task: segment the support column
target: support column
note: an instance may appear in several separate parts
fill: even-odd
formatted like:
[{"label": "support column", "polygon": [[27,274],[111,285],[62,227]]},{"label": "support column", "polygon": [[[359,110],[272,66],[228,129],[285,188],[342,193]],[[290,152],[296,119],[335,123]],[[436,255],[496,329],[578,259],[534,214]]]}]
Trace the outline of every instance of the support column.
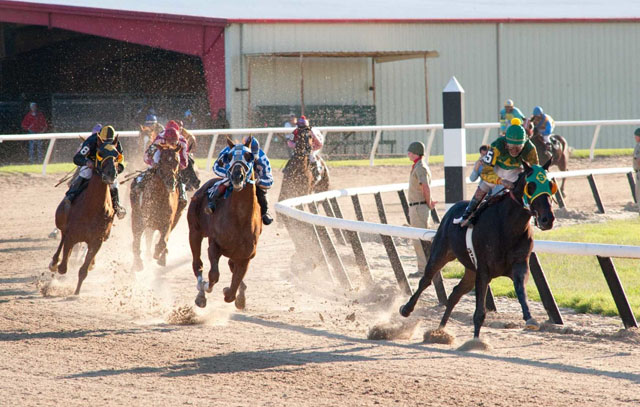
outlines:
[{"label": "support column", "polygon": [[226,107],[226,86],[224,34],[224,28],[212,27],[207,27],[204,36],[206,37],[205,46],[201,56],[207,88],[209,106],[212,118],[215,119],[219,110]]},{"label": "support column", "polygon": [[445,184],[445,208],[447,210],[457,202],[465,199],[465,187],[466,147],[466,142],[464,110],[464,90],[454,76],[446,86],[443,91],[443,134],[444,156]]}]

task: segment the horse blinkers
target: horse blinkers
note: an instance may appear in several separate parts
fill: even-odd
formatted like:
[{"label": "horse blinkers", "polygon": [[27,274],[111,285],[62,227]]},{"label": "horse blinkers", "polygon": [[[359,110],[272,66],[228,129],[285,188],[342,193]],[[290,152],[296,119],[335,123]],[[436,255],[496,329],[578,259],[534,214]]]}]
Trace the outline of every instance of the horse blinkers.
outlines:
[{"label": "horse blinkers", "polygon": [[[96,152],[96,170],[101,177],[104,183],[111,184],[115,182],[117,175],[116,163],[121,163],[123,160],[123,156],[117,150],[113,144],[108,142],[102,142]],[[104,165],[110,162],[112,165]]]},{"label": "horse blinkers", "polygon": [[[532,181],[527,176],[524,191],[524,195],[523,199],[525,206],[533,216],[536,226],[543,230],[548,230],[552,228],[555,217],[551,205],[551,198],[557,191],[558,187],[556,181],[547,179],[546,174],[539,172]],[[546,200],[536,200],[542,196],[546,196]]]}]

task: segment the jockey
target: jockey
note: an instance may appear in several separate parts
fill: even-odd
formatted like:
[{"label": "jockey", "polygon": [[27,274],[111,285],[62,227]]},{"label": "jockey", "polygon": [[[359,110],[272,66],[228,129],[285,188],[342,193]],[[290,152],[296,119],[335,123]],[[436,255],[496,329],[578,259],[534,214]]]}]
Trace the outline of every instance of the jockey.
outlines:
[{"label": "jockey", "polygon": [[321,161],[317,155],[323,146],[324,142],[324,137],[321,132],[314,128],[310,127],[309,122],[303,114],[298,120],[296,129],[291,134],[286,136],[288,139],[287,143],[290,148],[294,149],[300,133],[305,130],[310,130],[312,135],[312,150],[309,156],[311,170],[316,182],[320,181],[322,168],[321,165]]},{"label": "jockey", "polygon": [[536,106],[533,110],[533,115],[532,120],[534,124],[535,128],[538,132],[543,138],[546,149],[550,152],[551,150],[551,141],[550,136],[554,133],[555,123],[553,119],[549,114],[545,114],[541,106]]},{"label": "jockey", "polygon": [[500,124],[500,135],[504,136],[507,128],[510,124],[513,118],[517,118],[524,121],[524,116],[520,110],[515,106],[513,100],[508,99],[505,101],[504,108],[500,112],[500,118],[499,116]]},{"label": "jockey", "polygon": [[[115,135],[115,129],[111,126],[102,127],[98,125],[93,128],[94,133],[84,141],[81,147],[72,160],[77,166],[81,167],[77,178],[73,180],[67,192],[63,202],[68,209],[71,203],[87,185],[93,174],[94,165],[96,158],[97,146],[103,142],[109,141],[113,142]],[[112,204],[119,219],[125,218],[126,210],[119,203],[119,195],[117,179],[111,186],[110,190],[112,199]],[[122,158],[123,151],[120,142],[116,141],[114,145]],[[120,173],[124,170],[123,157],[118,163],[117,172]]]},{"label": "jockey", "polygon": [[[268,225],[272,223],[273,219],[268,210],[267,191],[273,184],[273,179],[269,159],[261,148],[257,139],[253,136],[250,148],[254,157],[254,168],[256,172],[256,195],[261,211],[261,216],[263,224]],[[228,145],[220,153],[218,158],[215,162],[213,168],[214,173],[224,179],[216,183],[212,188],[209,198],[209,203],[208,207],[214,212],[217,198],[224,192],[229,183],[227,173],[230,168],[229,155],[231,149]],[[224,184],[226,188],[219,188],[220,184]],[[242,141],[246,143],[246,136]]]},{"label": "jockey", "polygon": [[[150,146],[146,150],[144,156],[144,162],[150,167],[136,179],[138,188],[142,188],[147,179],[151,169],[155,168],[160,160],[161,150],[161,146],[167,146],[174,148],[181,145],[179,153],[179,169],[181,170],[187,167],[188,163],[188,146],[186,140],[179,134],[180,126],[173,120],[168,122],[165,130],[159,134]],[[178,181],[179,197],[180,205],[184,206],[187,202],[186,188],[183,182]]]},{"label": "jockey", "polygon": [[464,227],[468,224],[468,219],[485,196],[497,185],[503,185],[505,189],[512,189],[522,169],[522,160],[531,165],[539,163],[535,146],[527,137],[519,119],[514,118],[507,129],[505,137],[500,137],[491,144],[491,148],[483,158],[484,164],[480,177],[481,181],[474,195],[468,204],[462,216],[454,219],[453,223]]}]

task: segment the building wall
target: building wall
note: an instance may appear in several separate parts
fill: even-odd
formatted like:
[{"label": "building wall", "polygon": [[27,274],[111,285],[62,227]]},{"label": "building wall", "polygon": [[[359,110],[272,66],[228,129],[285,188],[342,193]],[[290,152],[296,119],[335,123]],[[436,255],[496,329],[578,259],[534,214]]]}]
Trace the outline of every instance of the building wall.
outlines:
[{"label": "building wall", "polygon": [[[439,57],[427,60],[428,111],[431,123],[442,123],[442,90],[452,75],[456,77],[465,90],[467,122],[495,122],[503,101],[511,97],[527,116],[535,105],[540,105],[557,120],[635,119],[640,108],[640,80],[636,72],[640,63],[640,25],[631,23],[461,24],[434,24],[253,24],[228,26],[226,35],[228,92],[227,99],[233,127],[246,124],[248,92],[235,92],[235,87],[247,87],[247,61],[240,58],[240,54],[301,51],[396,51],[427,50],[438,51]],[[426,121],[424,60],[413,60],[376,64],[375,76],[377,124],[399,124],[422,123]],[[363,57],[361,61],[311,60],[305,75],[305,102],[339,101],[371,104],[372,94],[368,89],[371,80],[370,61]],[[299,68],[294,61],[275,60],[268,63],[254,63],[251,71],[252,103],[296,104],[299,99]],[[599,147],[628,147],[632,145],[631,127],[608,127],[601,131]],[[588,148],[594,128],[565,128],[557,132],[566,136],[575,148]],[[402,153],[413,139],[426,140],[426,133],[385,133],[384,138],[397,138],[395,153]],[[475,152],[482,137],[482,130],[469,130],[466,150]],[[439,135],[434,145],[435,153],[442,153],[442,141]]]}]

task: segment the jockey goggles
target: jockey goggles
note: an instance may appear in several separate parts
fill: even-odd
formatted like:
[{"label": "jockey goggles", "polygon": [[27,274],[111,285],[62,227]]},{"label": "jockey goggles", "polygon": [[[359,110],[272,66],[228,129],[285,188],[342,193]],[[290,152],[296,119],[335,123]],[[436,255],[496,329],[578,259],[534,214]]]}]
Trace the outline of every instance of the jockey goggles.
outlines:
[{"label": "jockey goggles", "polygon": [[526,208],[538,197],[541,195],[547,195],[552,196],[556,193],[558,188],[556,182],[547,178],[546,171],[541,167],[537,165],[532,166],[533,171],[525,180],[526,182],[523,197],[523,202]]}]

